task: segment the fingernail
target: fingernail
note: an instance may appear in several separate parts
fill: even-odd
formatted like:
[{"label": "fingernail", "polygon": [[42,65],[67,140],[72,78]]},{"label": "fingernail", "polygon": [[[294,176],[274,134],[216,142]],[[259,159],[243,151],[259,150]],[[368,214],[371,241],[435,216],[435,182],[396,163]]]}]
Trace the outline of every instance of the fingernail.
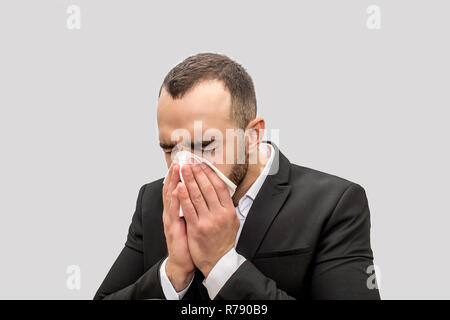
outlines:
[{"label": "fingernail", "polygon": [[207,164],[201,163],[200,166],[202,169],[206,169],[207,166],[205,165]]}]

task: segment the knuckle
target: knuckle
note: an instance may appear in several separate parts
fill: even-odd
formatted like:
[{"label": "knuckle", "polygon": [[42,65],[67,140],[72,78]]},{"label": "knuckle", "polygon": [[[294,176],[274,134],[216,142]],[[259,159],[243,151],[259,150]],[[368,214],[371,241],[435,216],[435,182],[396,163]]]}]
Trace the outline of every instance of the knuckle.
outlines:
[{"label": "knuckle", "polygon": [[226,218],[224,219],[231,220],[229,219],[234,217],[232,216],[236,216],[236,212],[232,212],[226,208],[222,207],[220,209],[220,214],[221,212],[220,216]]},{"label": "knuckle", "polygon": [[170,221],[167,216],[168,215],[163,215],[163,225],[166,233],[166,228],[167,230],[170,225],[170,222],[168,221]]},{"label": "knuckle", "polygon": [[237,213],[233,213],[233,215],[231,215],[228,211],[226,212],[222,216],[224,220],[224,224],[225,223],[228,225],[232,224],[235,219],[237,219],[236,214]]},{"label": "knuckle", "polygon": [[193,195],[192,198],[192,202],[196,204],[198,204],[202,202],[203,200],[203,198],[201,194],[197,193]]},{"label": "knuckle", "polygon": [[215,220],[215,224],[218,226],[223,226],[226,222],[226,217],[222,215],[218,215],[214,218]]},{"label": "knuckle", "polygon": [[210,224],[206,222],[203,222],[198,225],[198,232],[202,234],[207,234],[210,229]]},{"label": "knuckle", "polygon": [[180,192],[177,194],[182,201],[186,201],[189,197],[190,196],[186,193],[188,192]]},{"label": "knuckle", "polygon": [[207,165],[204,169],[204,172],[208,175],[212,173],[213,172],[211,168]]},{"label": "knuckle", "polygon": [[167,230],[165,230],[165,236],[167,240],[167,242],[171,242],[170,243],[173,241],[174,237],[173,232],[169,229],[171,228],[167,228]]},{"label": "knuckle", "polygon": [[218,191],[222,192],[226,191],[227,188],[226,188],[225,184],[221,181],[217,183],[217,187]]},{"label": "knuckle", "polygon": [[225,220],[226,218],[226,223],[229,225],[234,225],[236,222],[239,223],[239,219],[237,217],[235,213],[234,212],[232,216],[228,211],[225,215],[224,213]]},{"label": "knuckle", "polygon": [[212,185],[209,184],[205,186],[205,192],[208,194],[210,194],[214,192],[214,189]]},{"label": "knuckle", "polygon": [[204,224],[199,223],[197,227],[197,234],[203,235],[205,233],[205,229]]}]

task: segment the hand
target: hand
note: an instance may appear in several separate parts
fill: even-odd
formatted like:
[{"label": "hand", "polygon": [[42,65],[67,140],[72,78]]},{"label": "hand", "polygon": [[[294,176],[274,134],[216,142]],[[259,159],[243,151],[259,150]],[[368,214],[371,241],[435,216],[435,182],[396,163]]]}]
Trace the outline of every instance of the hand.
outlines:
[{"label": "hand", "polygon": [[166,273],[173,286],[176,291],[180,291],[187,287],[194,274],[195,268],[193,261],[190,254],[187,241],[186,226],[184,219],[179,217],[180,203],[178,197],[177,184],[180,183],[179,173],[179,164],[173,164],[170,169],[162,191],[164,208],[163,213],[163,221],[164,229],[168,250],[168,259],[166,263]]},{"label": "hand", "polygon": [[234,205],[226,185],[216,174],[212,169],[203,164],[196,164],[192,165],[183,165],[182,172],[185,184],[179,183],[177,187],[180,202],[187,225],[187,233],[189,249],[194,263],[206,278],[211,270],[215,265],[229,250],[233,248],[240,222],[237,217]]}]

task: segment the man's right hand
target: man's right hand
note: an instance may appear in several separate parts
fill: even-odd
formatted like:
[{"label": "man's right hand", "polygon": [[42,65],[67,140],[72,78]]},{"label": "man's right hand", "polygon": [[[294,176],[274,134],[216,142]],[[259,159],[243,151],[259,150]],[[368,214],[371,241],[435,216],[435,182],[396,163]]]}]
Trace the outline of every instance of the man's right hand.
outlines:
[{"label": "man's right hand", "polygon": [[168,251],[168,259],[166,263],[166,273],[173,286],[176,291],[180,291],[186,288],[194,275],[195,267],[190,254],[187,239],[185,220],[179,216],[180,204],[177,192],[177,186],[180,182],[179,171],[179,165],[174,163],[170,169],[162,190],[164,208],[163,213],[163,217],[164,231],[167,243]]}]

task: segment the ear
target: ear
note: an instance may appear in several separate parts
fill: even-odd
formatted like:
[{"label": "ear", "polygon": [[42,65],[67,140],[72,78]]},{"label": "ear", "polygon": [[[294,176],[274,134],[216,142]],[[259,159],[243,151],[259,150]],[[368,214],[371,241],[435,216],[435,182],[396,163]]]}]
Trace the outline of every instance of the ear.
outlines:
[{"label": "ear", "polygon": [[264,135],[265,129],[265,120],[261,117],[256,117],[256,118],[250,121],[245,130],[245,134],[248,139],[249,153],[255,152],[257,151],[260,144]]}]

